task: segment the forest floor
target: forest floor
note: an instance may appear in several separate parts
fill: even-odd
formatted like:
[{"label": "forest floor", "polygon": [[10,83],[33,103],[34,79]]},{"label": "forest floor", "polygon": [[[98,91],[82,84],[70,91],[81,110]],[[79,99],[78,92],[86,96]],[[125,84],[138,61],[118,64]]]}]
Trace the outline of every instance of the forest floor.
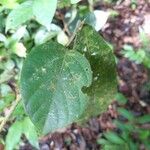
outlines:
[{"label": "forest floor", "polygon": [[[150,114],[150,91],[144,90],[143,86],[148,80],[148,76],[147,71],[142,65],[138,65],[130,61],[122,56],[121,51],[124,44],[128,44],[132,45],[135,49],[140,48],[141,42],[139,36],[139,27],[142,27],[146,20],[150,20],[150,3],[145,0],[138,0],[137,3],[136,9],[131,8],[131,4],[129,0],[124,1],[116,4],[115,5],[111,4],[98,3],[95,7],[96,9],[100,9],[104,10],[111,9],[119,13],[117,16],[108,20],[104,28],[100,33],[105,39],[114,45],[115,54],[119,60],[117,66],[117,70],[119,78],[118,81],[118,91],[122,93],[127,97],[128,101],[125,107],[133,112],[134,112],[135,116],[139,116],[145,114]],[[100,115],[89,120],[84,127],[82,127],[76,124],[73,124],[64,131],[62,132],[56,132],[40,139],[40,146],[41,150],[51,150],[55,149],[60,150],[96,150],[100,149],[100,145],[97,144],[97,139],[101,138],[103,131],[114,130],[116,128],[112,122],[114,118],[115,119],[119,117],[116,111],[118,105],[114,98],[113,103],[108,106],[107,111]],[[28,143],[20,148],[22,150],[31,150],[33,149]],[[150,129],[150,124],[146,126]],[[139,149],[143,150],[142,145]]]}]

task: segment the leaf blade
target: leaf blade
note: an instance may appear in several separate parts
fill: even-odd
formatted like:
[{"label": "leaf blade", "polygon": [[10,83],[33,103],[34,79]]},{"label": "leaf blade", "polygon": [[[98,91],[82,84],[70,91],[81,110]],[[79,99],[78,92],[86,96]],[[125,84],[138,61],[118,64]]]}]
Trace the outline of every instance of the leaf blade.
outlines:
[{"label": "leaf blade", "polygon": [[25,62],[22,70],[21,81],[21,91],[26,110],[34,124],[45,134],[49,132],[65,126],[74,121],[78,119],[85,109],[87,101],[87,96],[80,90],[84,86],[90,86],[92,79],[92,75],[90,65],[86,59],[86,58],[82,56],[79,52],[72,51],[68,51],[62,46],[53,42],[48,43],[50,44],[44,44],[39,46],[33,50],[31,52],[27,58]]},{"label": "leaf blade", "polygon": [[71,4],[75,4],[79,2],[80,1],[82,0],[71,0]]},{"label": "leaf blade", "polygon": [[38,137],[34,126],[28,117],[25,117],[23,121],[23,132],[30,143],[31,145],[38,149],[41,149],[39,148]]},{"label": "leaf blade", "polygon": [[118,108],[117,110],[119,114],[126,118],[127,119],[131,121],[132,120],[134,120],[134,116],[132,112],[124,108]]},{"label": "leaf blade", "polygon": [[125,142],[120,136],[119,138],[119,134],[118,136],[115,132],[110,132],[112,131],[109,132],[104,134],[105,137],[111,142],[115,144],[124,144]]},{"label": "leaf blade", "polygon": [[[89,105],[88,110],[87,108],[86,114],[87,116],[96,115],[106,110],[106,108],[110,103],[110,102],[113,98],[114,92],[115,94],[117,90],[116,69],[116,65],[115,60],[112,49],[111,50],[109,46],[106,42],[92,27],[86,25],[78,32],[74,43],[73,49],[78,51],[84,54],[89,61],[90,62],[93,73],[93,80],[92,84],[86,91],[90,98]],[[92,105],[93,107],[90,106]]]},{"label": "leaf blade", "polygon": [[37,21],[41,24],[47,27],[47,29],[49,29],[50,23],[51,23],[55,13],[57,5],[57,0],[34,0],[33,7],[33,13],[35,16]]},{"label": "leaf blade", "polygon": [[142,124],[145,123],[149,123],[150,121],[150,115],[148,113],[147,115],[143,115],[143,116],[137,118],[137,122]]},{"label": "leaf blade", "polygon": [[32,6],[32,1],[27,1],[21,4],[10,12],[7,18],[6,23],[6,31],[8,31],[10,29],[14,29],[21,25],[21,24],[25,22],[33,17]]},{"label": "leaf blade", "polygon": [[12,125],[11,126],[9,129],[8,133],[6,137],[6,149],[9,150],[13,150],[18,143],[19,143],[22,133],[22,122],[19,122],[17,121]]}]

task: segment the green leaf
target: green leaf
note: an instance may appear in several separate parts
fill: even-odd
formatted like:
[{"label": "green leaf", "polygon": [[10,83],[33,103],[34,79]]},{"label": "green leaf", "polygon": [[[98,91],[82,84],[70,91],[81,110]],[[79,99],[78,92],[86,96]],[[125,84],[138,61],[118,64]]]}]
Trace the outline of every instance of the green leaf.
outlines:
[{"label": "green leaf", "polygon": [[114,144],[110,144],[108,145],[104,145],[102,146],[102,150],[119,150],[123,148],[123,150],[131,150],[129,149],[127,144],[120,145]]},{"label": "green leaf", "polygon": [[58,26],[54,24],[51,24],[50,27],[50,31],[47,30],[47,28],[42,26],[42,27],[38,29],[37,33],[35,34],[34,41],[36,45],[38,45],[42,44],[55,37],[62,29]]},{"label": "green leaf", "polygon": [[41,24],[47,27],[48,30],[50,27],[50,23],[51,23],[55,13],[57,6],[57,0],[34,0],[33,7],[33,12],[35,16],[37,21]]},{"label": "green leaf", "polygon": [[124,131],[129,132],[129,131],[132,132],[135,128],[135,126],[129,123],[125,123],[117,120],[115,120],[114,123],[117,127],[118,128]]},{"label": "green leaf", "polygon": [[150,145],[149,140],[144,140],[143,142],[147,150],[150,149]]},{"label": "green leaf", "polygon": [[97,143],[101,145],[111,145],[112,143],[107,140],[103,139],[101,139],[101,138],[97,140]]},{"label": "green leaf", "polygon": [[10,29],[14,29],[16,28],[25,22],[33,17],[32,6],[32,1],[27,1],[23,3],[18,6],[10,12],[7,18],[6,23],[6,31],[8,31]]},{"label": "green leaf", "polygon": [[110,132],[112,131],[109,132],[104,134],[105,137],[111,142],[115,144],[124,144],[125,143],[123,139],[118,136],[120,135],[118,135],[114,132]]},{"label": "green leaf", "polygon": [[135,141],[130,140],[128,146],[129,144],[129,150],[137,150],[139,148],[139,144],[134,142]]},{"label": "green leaf", "polygon": [[75,4],[79,2],[80,1],[82,0],[71,0],[71,4]]},{"label": "green leaf", "polygon": [[23,122],[23,132],[30,143],[31,145],[38,149],[39,149],[39,146],[37,133],[34,126],[28,117],[26,117]]},{"label": "green leaf", "polygon": [[87,95],[82,92],[81,89],[84,86],[90,86],[92,79],[92,74],[91,70],[90,65],[85,57],[76,51],[69,51],[61,45],[57,43],[53,42],[49,42],[49,43],[38,46],[31,51],[27,57],[25,61],[22,69],[21,80],[21,91],[24,103],[26,110],[34,124],[45,134],[49,132],[65,126],[78,119],[83,113],[86,107],[86,102],[87,104],[88,99]]},{"label": "green leaf", "polygon": [[117,90],[116,71],[116,67],[115,60],[112,49],[111,49],[105,41],[92,27],[88,26],[84,26],[81,30],[81,31],[77,33],[76,39],[74,45],[74,49],[84,54],[89,61],[90,62],[93,73],[93,81],[91,86],[87,89],[86,90],[87,93],[90,97],[89,106],[86,112],[85,112],[87,116],[96,115],[97,115],[102,112],[104,112],[114,97],[114,92],[115,94]]},{"label": "green leaf", "polygon": [[140,139],[145,140],[147,140],[150,136],[150,130],[141,129],[137,132],[139,132],[139,135]]},{"label": "green leaf", "polygon": [[30,143],[31,144],[36,148],[39,149],[38,138],[36,131],[34,126],[28,117],[25,117],[24,120],[18,121],[17,120],[14,124],[13,123],[9,129],[8,133],[6,137],[6,150],[14,150],[16,145],[19,143],[22,133],[24,133],[26,137]]},{"label": "green leaf", "polygon": [[93,27],[94,28],[96,24],[96,17],[94,13],[95,12],[90,12],[86,15],[85,19],[85,23]]},{"label": "green leaf", "polygon": [[11,36],[10,40],[15,42],[19,42],[22,37],[23,39],[24,34],[25,36],[26,30],[26,26],[22,26]]},{"label": "green leaf", "polygon": [[119,104],[123,105],[127,103],[127,100],[125,96],[121,93],[117,93],[116,97],[116,101],[117,100]]},{"label": "green leaf", "polygon": [[0,114],[2,112],[5,107],[5,103],[4,100],[0,98]]},{"label": "green leaf", "polygon": [[14,118],[19,119],[24,118],[25,114],[26,115],[23,105],[23,103],[24,102],[20,101],[13,112],[12,115]]},{"label": "green leaf", "polygon": [[126,118],[127,119],[131,121],[134,120],[134,116],[133,115],[131,111],[130,113],[130,111],[123,108],[118,108],[117,110],[119,114]]},{"label": "green leaf", "polygon": [[16,145],[19,143],[21,137],[22,131],[22,123],[17,121],[13,124],[12,124],[10,128],[9,129],[8,133],[6,137],[6,150],[14,150]]},{"label": "green leaf", "polygon": [[65,7],[70,7],[71,5],[71,4],[70,0],[64,0],[62,1],[58,1],[58,7],[57,5],[58,9],[61,9]]},{"label": "green leaf", "polygon": [[4,42],[5,43],[7,39],[6,40],[5,34],[4,36],[1,32],[0,35],[0,42]]},{"label": "green leaf", "polygon": [[142,124],[145,123],[150,123],[150,114],[148,114],[137,118],[137,122]]},{"label": "green leaf", "polygon": [[18,5],[17,0],[0,0],[0,4],[1,4],[5,7],[9,9],[12,9]]},{"label": "green leaf", "polygon": [[132,131],[128,131],[123,129],[122,131],[121,129],[121,133],[120,137],[123,139],[124,139],[125,142],[128,143],[132,140],[132,137],[129,135],[131,134],[133,130]]}]

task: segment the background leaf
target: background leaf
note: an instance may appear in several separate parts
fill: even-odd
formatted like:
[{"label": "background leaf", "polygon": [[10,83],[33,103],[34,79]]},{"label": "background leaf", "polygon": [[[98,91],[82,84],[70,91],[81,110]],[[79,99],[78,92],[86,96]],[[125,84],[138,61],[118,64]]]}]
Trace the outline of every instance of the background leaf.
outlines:
[{"label": "background leaf", "polygon": [[22,133],[22,122],[15,122],[14,125],[13,123],[9,129],[8,133],[6,137],[6,150],[14,150],[16,145],[19,143]]},{"label": "background leaf", "polygon": [[71,0],[71,4],[75,4],[79,2],[80,1],[82,0]]},{"label": "background leaf", "polygon": [[50,27],[50,31],[47,30],[47,28],[42,26],[43,27],[39,28],[34,37],[34,41],[36,45],[39,45],[44,43],[56,36],[58,33],[62,31],[62,29],[58,26],[54,24],[51,24]]},{"label": "background leaf", "polygon": [[13,9],[14,8],[18,5],[17,0],[0,0],[0,4],[1,4],[5,7],[9,9]]},{"label": "background leaf", "polygon": [[99,10],[94,10],[94,14],[96,18],[95,30],[98,31],[103,28],[106,23],[108,18],[110,14],[110,13],[105,11]]},{"label": "background leaf", "polygon": [[137,118],[138,123],[143,123],[141,124],[146,123],[150,123],[150,114],[148,114]]},{"label": "background leaf", "polygon": [[31,145],[38,149],[39,149],[39,146],[37,133],[34,126],[28,117],[26,117],[23,122],[23,132],[30,143]]},{"label": "background leaf", "polygon": [[126,109],[122,108],[118,108],[117,110],[119,114],[126,118],[126,119],[130,120],[134,120],[134,116],[132,112]]},{"label": "background leaf", "polygon": [[50,23],[51,23],[55,13],[57,5],[57,0],[34,0],[33,7],[33,12],[35,16],[37,21],[41,24],[47,27],[48,30],[50,27]]},{"label": "background leaf", "polygon": [[109,132],[104,134],[107,139],[111,142],[115,144],[124,144],[125,143],[123,139],[118,136],[120,135],[118,135],[114,132],[110,132],[112,131]]},{"label": "background leaf", "polygon": [[6,38],[1,32],[0,35],[0,42],[4,42],[5,43],[7,39]]},{"label": "background leaf", "polygon": [[25,22],[33,17],[32,6],[32,1],[27,1],[23,3],[18,6],[10,12],[7,18],[6,25],[6,31],[8,31],[10,29],[14,29],[21,25],[21,24]]},{"label": "background leaf", "polygon": [[84,86],[90,86],[92,79],[92,74],[90,66],[86,58],[76,51],[67,51],[64,47],[57,43],[49,42],[49,43],[38,46],[31,51],[27,57],[22,70],[21,81],[21,90],[22,96],[26,109],[26,110],[34,124],[45,134],[49,132],[65,126],[74,121],[78,119],[80,115],[82,115],[85,109],[88,98],[80,89]]},{"label": "background leaf", "polygon": [[78,33],[74,44],[74,49],[84,54],[89,61],[90,62],[93,73],[93,80],[92,84],[89,88],[85,90],[88,94],[90,97],[89,106],[86,112],[86,115],[96,115],[105,110],[106,110],[106,108],[110,103],[114,96],[114,93],[116,93],[117,82],[116,81],[116,69],[115,59],[113,53],[113,52],[108,45],[104,40],[92,27],[88,26],[84,26],[82,30]]},{"label": "background leaf", "polygon": [[116,96],[116,100],[117,100],[119,104],[123,105],[127,103],[127,98],[121,93],[117,93]]},{"label": "background leaf", "polygon": [[14,124],[13,123],[9,129],[8,133],[6,137],[6,150],[14,150],[16,145],[18,144],[21,139],[21,135],[24,133],[26,137],[32,146],[38,149],[39,149],[38,138],[36,131],[34,126],[28,117],[26,117],[22,120],[16,121]]}]

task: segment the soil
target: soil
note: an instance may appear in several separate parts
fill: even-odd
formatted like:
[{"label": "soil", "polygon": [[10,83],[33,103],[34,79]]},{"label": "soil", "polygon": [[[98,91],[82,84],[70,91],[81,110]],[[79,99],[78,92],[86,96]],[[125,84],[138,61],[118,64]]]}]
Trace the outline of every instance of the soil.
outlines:
[{"label": "soil", "polygon": [[[118,83],[118,91],[122,92],[128,99],[128,102],[125,107],[132,111],[137,116],[145,114],[150,114],[150,91],[144,90],[143,88],[144,84],[148,81],[148,76],[147,71],[142,65],[138,65],[130,61],[122,56],[121,51],[124,44],[131,44],[134,48],[138,48],[142,45],[139,36],[139,29],[143,24],[145,20],[145,16],[150,13],[150,2],[147,0],[137,0],[136,9],[132,9],[131,6],[130,0],[124,0],[114,4],[110,4],[98,3],[94,6],[98,9],[105,9],[103,10],[112,9],[118,12],[119,16],[109,19],[101,33],[105,39],[114,45],[115,53],[119,60],[117,65],[117,69],[119,78]],[[73,124],[64,131],[62,132],[56,132],[40,139],[40,149],[43,150],[99,150],[101,146],[97,144],[97,140],[102,137],[102,132],[110,130],[116,130],[116,129],[112,122],[116,117],[117,119],[118,115],[116,109],[118,105],[115,99],[108,107],[107,111],[99,116],[92,118],[88,121],[84,127],[82,127],[76,124]],[[35,149],[29,144],[21,145],[20,150],[31,150]],[[138,149],[145,150],[142,146]]]}]

